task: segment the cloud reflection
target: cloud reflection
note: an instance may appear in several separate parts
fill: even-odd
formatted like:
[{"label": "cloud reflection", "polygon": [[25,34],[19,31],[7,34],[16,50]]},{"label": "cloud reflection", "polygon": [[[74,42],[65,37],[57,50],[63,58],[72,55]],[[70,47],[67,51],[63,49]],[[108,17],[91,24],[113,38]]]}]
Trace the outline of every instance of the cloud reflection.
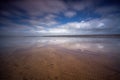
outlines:
[{"label": "cloud reflection", "polygon": [[38,37],[32,38],[34,37],[29,37],[27,38],[14,38],[4,39],[0,39],[0,45],[1,45],[0,47],[12,48],[13,47],[18,48],[22,47],[21,48],[25,47],[23,48],[34,48],[49,47],[59,48],[67,49],[77,51],[85,51],[100,52],[115,52],[119,51],[119,49],[120,45],[118,45],[120,40],[120,39],[116,39],[102,38],[64,38],[60,37],[62,38],[55,37],[57,38],[53,37],[55,38],[51,37],[41,37],[43,38]]}]

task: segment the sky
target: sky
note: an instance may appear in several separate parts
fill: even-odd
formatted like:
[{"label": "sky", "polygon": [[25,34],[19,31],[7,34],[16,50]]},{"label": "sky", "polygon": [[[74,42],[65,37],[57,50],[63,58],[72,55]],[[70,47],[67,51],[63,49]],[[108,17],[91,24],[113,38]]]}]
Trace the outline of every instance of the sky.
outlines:
[{"label": "sky", "polygon": [[51,35],[73,35],[100,34],[120,34],[120,1],[118,0],[1,0],[0,3],[0,36],[32,36]]}]

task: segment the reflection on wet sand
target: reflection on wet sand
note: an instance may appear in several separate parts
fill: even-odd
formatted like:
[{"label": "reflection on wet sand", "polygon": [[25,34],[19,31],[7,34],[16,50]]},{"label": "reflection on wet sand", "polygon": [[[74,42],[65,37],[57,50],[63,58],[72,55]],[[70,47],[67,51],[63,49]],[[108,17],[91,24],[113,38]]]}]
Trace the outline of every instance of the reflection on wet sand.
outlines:
[{"label": "reflection on wet sand", "polygon": [[120,44],[120,39],[104,38],[35,38],[29,37],[27,38],[14,38],[0,39],[0,65],[1,63],[0,76],[1,74],[0,80],[119,80],[120,78],[120,61],[120,50],[119,52]]}]

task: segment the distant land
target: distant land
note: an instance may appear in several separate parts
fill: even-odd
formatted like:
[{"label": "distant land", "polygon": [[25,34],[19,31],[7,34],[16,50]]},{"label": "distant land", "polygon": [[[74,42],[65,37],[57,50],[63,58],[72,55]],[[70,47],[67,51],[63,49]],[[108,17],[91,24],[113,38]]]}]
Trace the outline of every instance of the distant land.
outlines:
[{"label": "distant land", "polygon": [[88,35],[46,35],[34,36],[0,36],[1,37],[120,37],[120,34],[88,34],[90,35],[86,34]]},{"label": "distant land", "polygon": [[88,35],[46,35],[40,37],[120,37],[120,34],[92,34]]}]

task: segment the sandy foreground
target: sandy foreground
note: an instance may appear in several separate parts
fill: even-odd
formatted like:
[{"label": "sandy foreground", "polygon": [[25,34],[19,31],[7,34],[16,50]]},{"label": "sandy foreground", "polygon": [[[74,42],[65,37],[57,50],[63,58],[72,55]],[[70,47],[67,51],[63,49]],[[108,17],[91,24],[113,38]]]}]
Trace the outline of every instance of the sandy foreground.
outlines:
[{"label": "sandy foreground", "polygon": [[[20,41],[15,40],[11,40],[8,44],[7,41],[3,40],[5,44],[1,47],[0,48],[0,80],[120,80],[120,54],[118,49],[117,48],[119,47],[118,43],[113,43],[113,41],[115,42],[118,40],[114,41],[114,40],[109,41],[107,40],[103,42],[101,41],[103,40],[97,39],[100,40],[99,42],[93,41],[95,43],[89,42],[84,42],[86,39],[78,43],[79,42],[70,42],[64,39],[62,40],[58,39],[54,40],[44,39],[47,40],[46,42],[39,39],[32,40],[27,38],[27,40],[22,40],[28,42],[24,42],[20,43],[21,39],[19,39]],[[13,41],[15,47],[12,47],[13,43],[10,42]],[[29,39],[31,41],[28,43]],[[69,40],[72,41],[74,40]],[[24,44],[26,43],[27,45]],[[18,46],[16,45],[19,44]]]},{"label": "sandy foreground", "polygon": [[96,54],[89,51],[72,50],[66,49],[60,47],[52,46],[49,46],[45,47],[30,47],[32,48],[13,50],[9,51],[9,54],[5,55],[1,55],[1,62],[0,60],[1,67],[0,72],[1,70],[1,78],[0,80],[119,80],[120,78],[120,70],[115,63],[109,56]]}]

